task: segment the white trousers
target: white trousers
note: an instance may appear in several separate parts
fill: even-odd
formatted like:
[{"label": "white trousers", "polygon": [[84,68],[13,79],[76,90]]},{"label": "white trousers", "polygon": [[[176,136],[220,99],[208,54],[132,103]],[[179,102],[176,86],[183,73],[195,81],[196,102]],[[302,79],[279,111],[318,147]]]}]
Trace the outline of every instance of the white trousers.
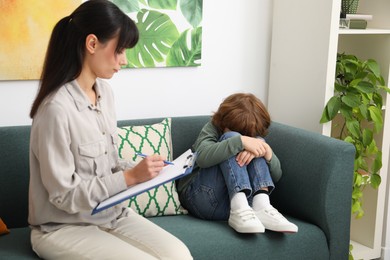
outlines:
[{"label": "white trousers", "polygon": [[177,260],[193,259],[187,247],[177,238],[155,224],[131,210],[127,216],[123,217],[118,220],[118,226],[114,229],[104,229],[94,225],[82,226],[71,225],[52,232],[45,233],[33,228],[31,235],[31,240],[33,249],[42,259],[64,259],[68,260],[93,259],[135,259],[139,260],[156,259],[179,259]]}]

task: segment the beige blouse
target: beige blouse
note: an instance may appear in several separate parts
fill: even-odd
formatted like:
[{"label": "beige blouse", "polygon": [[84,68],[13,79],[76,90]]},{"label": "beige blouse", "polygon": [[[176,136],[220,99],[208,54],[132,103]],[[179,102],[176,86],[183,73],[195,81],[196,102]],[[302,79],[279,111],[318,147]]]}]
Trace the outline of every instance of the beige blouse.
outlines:
[{"label": "beige blouse", "polygon": [[29,198],[29,216],[28,220],[31,226],[40,228],[44,231],[56,230],[65,224],[74,224],[85,225],[92,224],[110,228],[115,226],[117,217],[123,212],[120,204],[91,216],[92,209],[101,201],[127,188],[123,174],[124,168],[132,166],[118,158],[115,106],[112,91],[108,83],[98,78],[94,87],[97,94],[97,105],[90,104],[89,100],[79,86],[76,80],[64,85],[41,105],[33,120],[30,139],[30,175]]}]

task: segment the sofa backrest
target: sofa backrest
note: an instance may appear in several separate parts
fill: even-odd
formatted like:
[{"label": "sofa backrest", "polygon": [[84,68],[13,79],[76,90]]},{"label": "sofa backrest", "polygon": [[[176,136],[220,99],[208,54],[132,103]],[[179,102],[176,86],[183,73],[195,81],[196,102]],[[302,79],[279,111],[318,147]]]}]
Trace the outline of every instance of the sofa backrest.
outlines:
[{"label": "sofa backrest", "polygon": [[[23,227],[28,225],[27,219],[28,213],[28,197],[29,175],[29,154],[30,126],[14,126],[12,127],[0,127],[0,218],[2,218],[9,228]],[[190,148],[194,142],[203,126],[210,118],[209,116],[190,116],[186,117],[172,117],[173,157],[175,158],[186,150]],[[151,124],[161,122],[164,118],[154,118],[150,119],[138,119],[118,121],[118,126],[140,125]]]},{"label": "sofa backrest", "polygon": [[21,227],[27,225],[28,203],[29,168],[29,152],[30,126],[13,126],[11,127],[0,127],[0,218],[2,218],[8,227]]},{"label": "sofa backrest", "polygon": [[[199,116],[173,117],[172,118],[172,130],[173,158],[177,157],[188,149],[191,148],[197,137],[202,127],[210,120],[210,116]],[[165,118],[155,118],[151,119],[143,119],[123,120],[118,122],[118,127],[133,125],[141,125],[152,124],[161,122]]]}]

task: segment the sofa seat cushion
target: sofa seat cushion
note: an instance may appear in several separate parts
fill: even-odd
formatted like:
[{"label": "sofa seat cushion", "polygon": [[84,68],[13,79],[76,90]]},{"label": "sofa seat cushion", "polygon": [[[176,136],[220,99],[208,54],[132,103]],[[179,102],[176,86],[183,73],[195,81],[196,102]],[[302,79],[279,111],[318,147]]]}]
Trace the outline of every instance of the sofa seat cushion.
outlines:
[{"label": "sofa seat cushion", "polygon": [[[189,215],[177,215],[175,216],[165,216],[148,218],[153,222],[165,229],[183,241],[188,247],[196,260],[207,259],[248,259],[314,259],[318,260],[323,259],[329,259],[329,252],[325,234],[316,226],[294,218],[288,218],[298,225],[299,229],[298,233],[292,234],[286,234],[268,231],[262,234],[240,234],[236,232],[228,226],[227,222],[221,221],[207,221],[195,218]],[[5,236],[0,236],[0,259],[39,259],[32,250],[30,243],[30,229],[27,227],[11,229],[9,234]],[[257,251],[252,249],[257,247]]]},{"label": "sofa seat cushion", "polygon": [[236,232],[228,226],[227,222],[221,221],[208,221],[195,218],[189,215],[177,215],[179,216],[161,217],[155,217],[149,219],[180,239],[187,245],[195,260],[206,259],[247,259],[309,259],[329,259],[329,254],[327,241],[325,235],[321,229],[314,225],[294,218],[289,218],[289,220],[298,225],[299,229],[298,233],[290,234],[279,233],[266,230],[264,234],[240,234]]},{"label": "sofa seat cushion", "polygon": [[40,259],[32,250],[30,241],[30,237],[31,229],[28,227],[24,227],[22,228],[14,228],[10,229],[10,233],[4,236],[0,236],[0,259],[4,259],[11,260],[16,259],[20,260],[35,259]]}]

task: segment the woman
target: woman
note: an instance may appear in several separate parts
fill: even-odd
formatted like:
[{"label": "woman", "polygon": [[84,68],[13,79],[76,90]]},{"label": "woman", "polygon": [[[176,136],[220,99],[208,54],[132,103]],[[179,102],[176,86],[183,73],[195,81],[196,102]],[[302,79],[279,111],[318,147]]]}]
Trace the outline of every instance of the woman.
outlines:
[{"label": "woman", "polygon": [[193,147],[198,154],[196,163],[198,167],[192,174],[180,180],[178,184],[179,197],[184,207],[191,213],[200,218],[212,220],[228,220],[228,224],[236,231],[240,233],[263,233],[266,229],[279,232],[288,232],[295,233],[298,229],[296,225],[290,222],[270,204],[269,195],[275,187],[273,180],[278,181],[281,177],[282,173],[279,160],[263,138],[266,134],[271,121],[270,116],[262,102],[252,94],[238,93],[229,96],[221,103],[217,111],[212,117],[211,121],[204,126]]},{"label": "woman", "polygon": [[125,49],[134,47],[138,40],[138,31],[133,21],[111,2],[103,0],[91,0],[83,3],[69,16],[60,20],[53,30],[46,56],[38,93],[32,107],[30,115],[33,120],[31,132],[30,153],[29,222],[32,228],[31,239],[33,250],[42,258],[51,259],[192,259],[189,250],[181,241],[156,225],[140,216],[128,208],[118,205],[91,216],[92,209],[100,202],[132,185],[148,180],[156,176],[164,166],[163,158],[157,155],[149,156],[135,166],[119,160],[117,150],[116,118],[112,91],[109,85],[100,78],[109,79],[127,63]]}]

